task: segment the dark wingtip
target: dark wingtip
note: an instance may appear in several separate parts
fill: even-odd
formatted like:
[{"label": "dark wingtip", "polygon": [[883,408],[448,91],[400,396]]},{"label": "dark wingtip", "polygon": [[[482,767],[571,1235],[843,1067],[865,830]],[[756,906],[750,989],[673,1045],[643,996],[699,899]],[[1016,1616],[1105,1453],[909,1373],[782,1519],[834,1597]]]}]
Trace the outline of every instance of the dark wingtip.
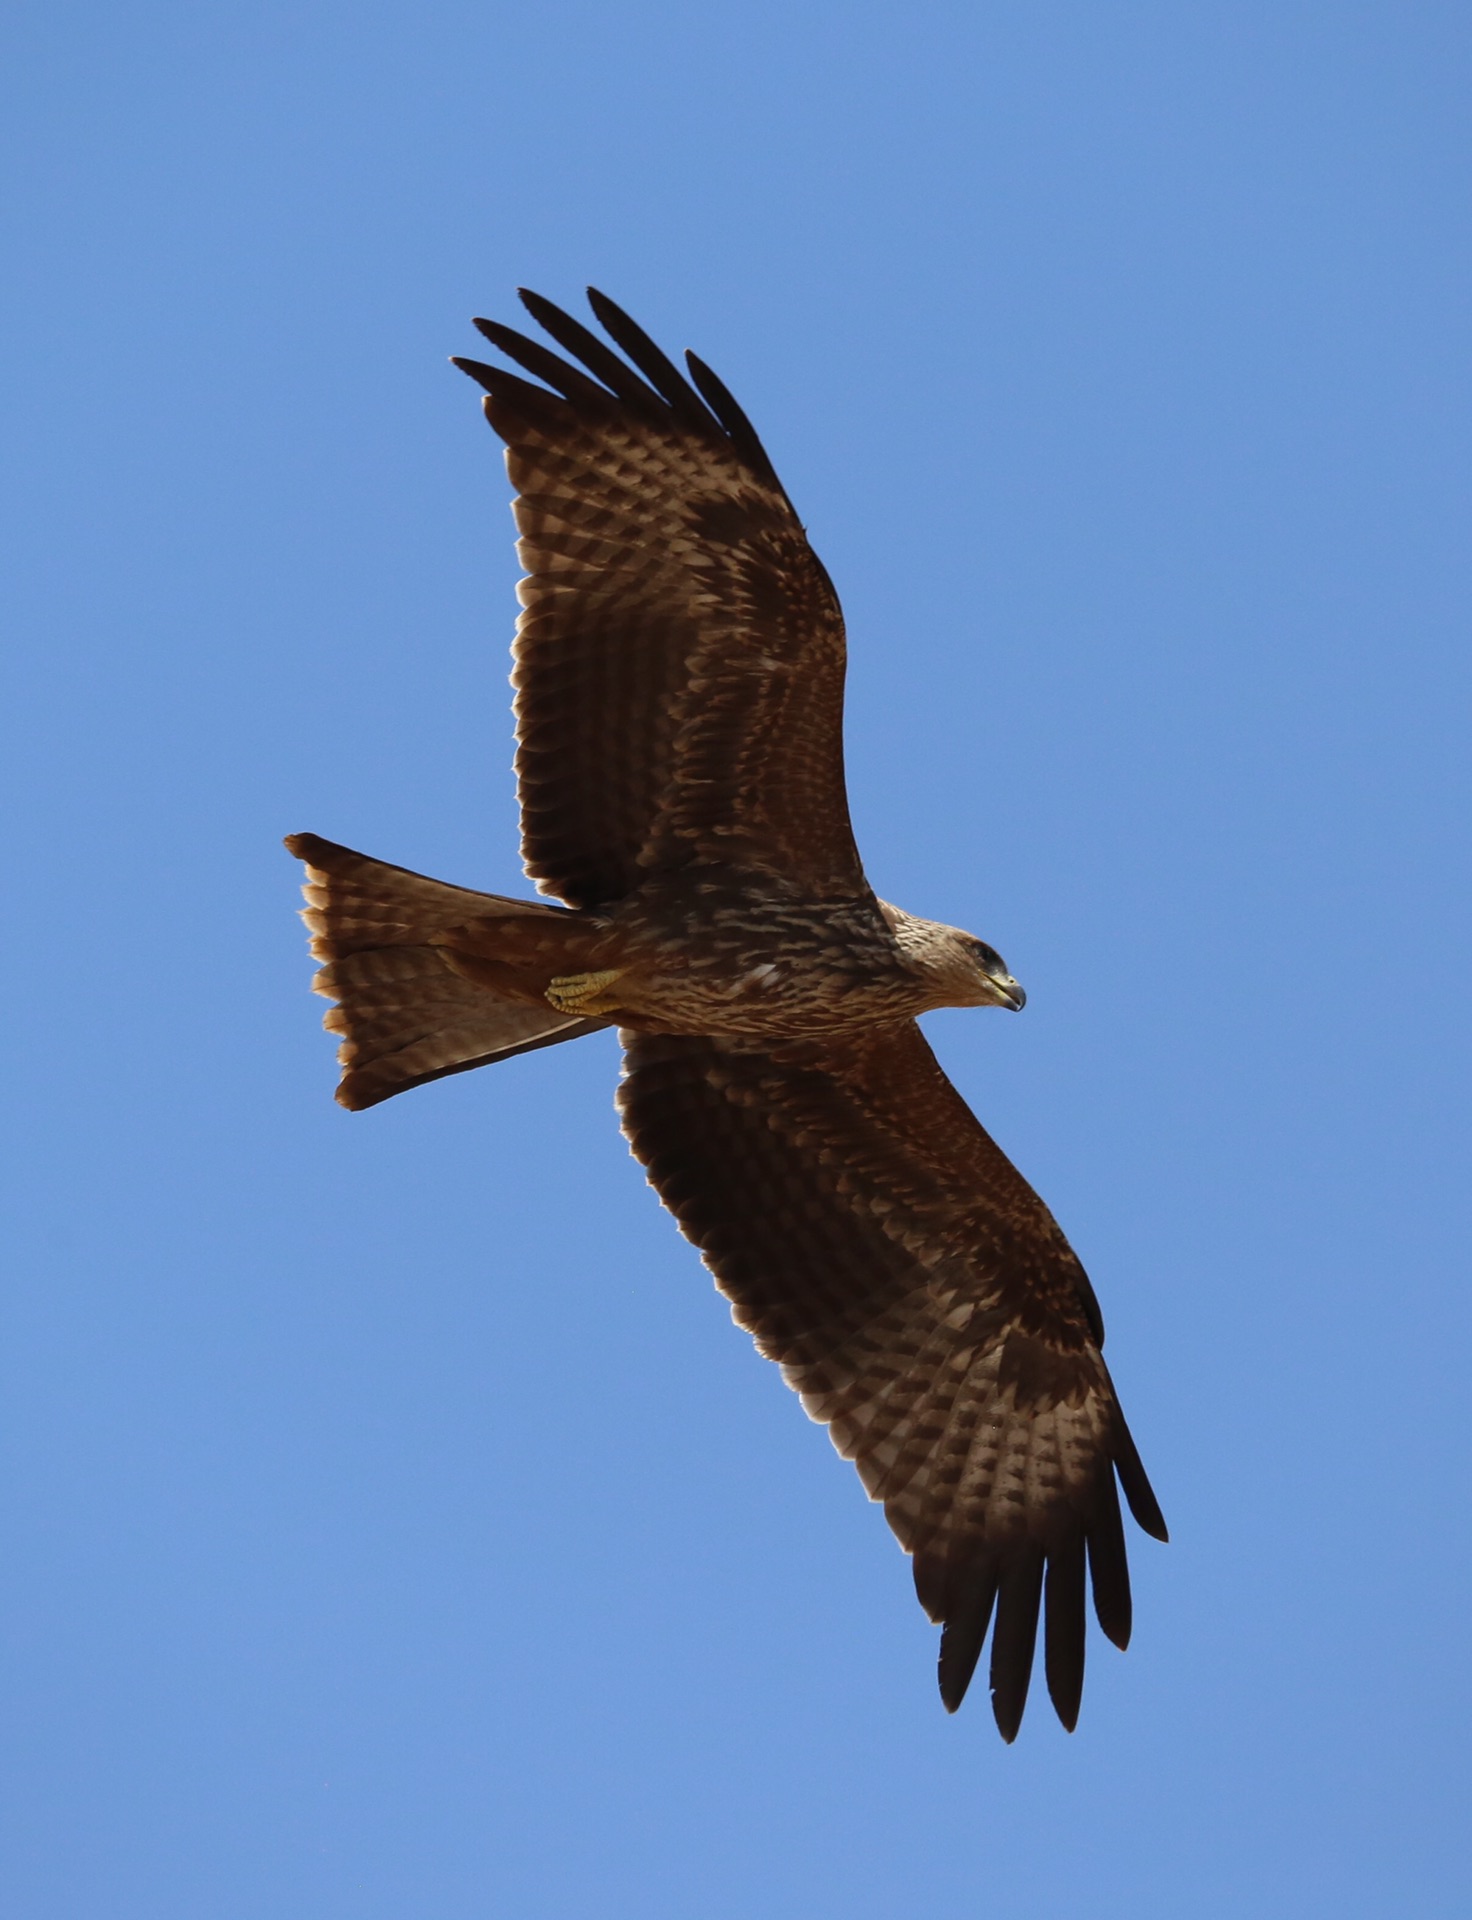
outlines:
[{"label": "dark wingtip", "polygon": [[1044,1577],[1044,1556],[1040,1548],[1030,1547],[1021,1552],[1008,1568],[999,1586],[990,1667],[992,1709],[999,1733],[1009,1745],[1017,1737],[1030,1687]]},{"label": "dark wingtip", "polygon": [[1096,1615],[1103,1633],[1121,1650],[1127,1649],[1132,1631],[1132,1601],[1122,1517],[1112,1472],[1100,1489],[1100,1497],[1087,1532],[1087,1557]]},{"label": "dark wingtip", "polygon": [[612,394],[641,411],[660,406],[659,396],[640,374],[578,320],[546,298],[527,288],[518,288],[518,298],[540,327]]},{"label": "dark wingtip", "polygon": [[685,357],[695,388],[716,417],[739,452],[758,474],[773,485],[786,497],[771,461],[748,417],[725,384],[699,356],[687,350]]},{"label": "dark wingtip", "polygon": [[1132,1515],[1139,1526],[1150,1536],[1163,1543],[1168,1543],[1169,1534],[1161,1509],[1123,1415],[1117,1413],[1114,1456],[1116,1470]]},{"label": "dark wingtip", "polygon": [[708,433],[716,423],[685,375],[631,316],[607,295],[591,285],[587,290],[588,303],[598,321],[678,419],[687,426]]},{"label": "dark wingtip", "polygon": [[1083,1538],[1074,1533],[1059,1543],[1049,1558],[1046,1575],[1044,1646],[1047,1689],[1058,1717],[1067,1732],[1076,1730],[1085,1676],[1086,1636],[1086,1553]]},{"label": "dark wingtip", "polygon": [[917,1592],[932,1619],[944,1615],[938,1660],[937,1675],[942,1702],[949,1714],[959,1709],[971,1682],[990,1626],[998,1584],[996,1565],[984,1561],[959,1580],[947,1571],[943,1561],[916,1564]]},{"label": "dark wingtip", "polygon": [[542,343],[498,322],[478,316],[473,323],[477,330],[502,353],[564,398],[584,402],[590,400],[607,401],[610,397],[609,390],[566,360],[553,353]]},{"label": "dark wingtip", "polygon": [[949,1621],[942,1630],[937,1672],[938,1684],[943,1707],[952,1715],[959,1709],[969,1688],[980,1655],[985,1626],[980,1636],[973,1631],[960,1631]]},{"label": "dark wingtip", "polygon": [[482,363],[463,356],[451,355],[449,359],[452,365],[479,385],[489,390],[487,376],[495,371]]}]

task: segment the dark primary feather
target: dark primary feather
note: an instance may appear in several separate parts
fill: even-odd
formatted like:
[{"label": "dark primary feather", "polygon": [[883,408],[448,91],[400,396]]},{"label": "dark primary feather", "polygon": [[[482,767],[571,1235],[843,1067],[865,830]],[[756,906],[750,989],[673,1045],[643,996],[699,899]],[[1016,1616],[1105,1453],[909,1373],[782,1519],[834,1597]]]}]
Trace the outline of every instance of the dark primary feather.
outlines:
[{"label": "dark primary feather", "polygon": [[1045,1656],[1050,1693],[1066,1726],[1076,1718],[1084,1664],[1083,1576],[1088,1552],[1101,1626],[1117,1642],[1128,1637],[1129,1592],[1114,1471],[1123,1451],[1135,1460],[1084,1306],[1080,1267],[1045,1207],[975,1121],[912,1023],[845,1044],[787,1046],[625,1033],[626,1076],[619,1094],[625,1129],[651,1180],[732,1301],[734,1313],[855,1465],[913,1560],[918,1596],[943,1629],[938,1676],[945,1706],[959,1706],[983,1646],[995,1602],[991,1673],[993,1711],[1005,1739],[1014,1738],[1025,1704],[1045,1582],[1047,1597]]},{"label": "dark primary feather", "polygon": [[726,431],[743,459],[752,470],[787,497],[768,455],[748,417],[718,376],[693,352],[687,351],[686,357],[695,385]]},{"label": "dark primary feather", "polygon": [[1132,1602],[1126,1548],[1117,1494],[1111,1477],[1087,1536],[1089,1567],[1096,1614],[1107,1637],[1122,1650],[1128,1647],[1132,1629]]},{"label": "dark primary feather", "polygon": [[556,397],[544,388],[499,368],[461,356],[452,356],[452,364],[482,387],[490,397],[515,410],[527,421],[555,430],[560,420],[555,403]]},{"label": "dark primary feather", "polygon": [[965,1697],[986,1638],[997,1591],[998,1569],[995,1555],[977,1553],[968,1580],[931,1591],[918,1564],[916,1570],[917,1594],[930,1617],[943,1622],[938,1661],[938,1682],[942,1701],[948,1712],[956,1712]]},{"label": "dark primary feather", "polygon": [[704,432],[710,425],[709,413],[686,378],[640,327],[614,302],[594,287],[587,290],[589,302],[600,323],[670,407],[674,417],[682,424]]},{"label": "dark primary feather", "polygon": [[1056,1546],[1048,1562],[1045,1603],[1045,1669],[1049,1694],[1062,1724],[1070,1731],[1076,1727],[1084,1678],[1086,1626],[1085,1589],[1085,1547],[1075,1535]]},{"label": "dark primary feather", "polygon": [[[502,352],[566,398],[585,401],[607,400],[610,396],[595,380],[539,343],[511,328],[483,318],[476,318],[473,323],[483,336]],[[453,363],[468,371],[474,363],[456,358]]]},{"label": "dark primary feather", "polygon": [[1005,1741],[1012,1742],[1019,1729],[1029,1688],[1043,1587],[1044,1555],[1041,1545],[1031,1541],[1018,1552],[999,1586],[991,1660],[990,1681],[994,1717]]},{"label": "dark primary feather", "polygon": [[642,412],[657,398],[641,379],[602,341],[580,322],[550,301],[527,289],[518,289],[519,298],[532,316],[562,346],[584,365],[614,394]]},{"label": "dark primary feather", "polygon": [[1147,1534],[1163,1543],[1169,1540],[1167,1525],[1140,1458],[1137,1448],[1121,1414],[1118,1421],[1115,1458],[1119,1479],[1134,1519]]}]

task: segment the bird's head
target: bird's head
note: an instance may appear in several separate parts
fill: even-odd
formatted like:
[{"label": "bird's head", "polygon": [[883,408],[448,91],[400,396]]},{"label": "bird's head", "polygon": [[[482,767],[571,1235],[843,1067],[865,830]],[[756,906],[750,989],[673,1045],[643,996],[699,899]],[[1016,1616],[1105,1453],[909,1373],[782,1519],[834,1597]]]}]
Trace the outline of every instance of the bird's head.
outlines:
[{"label": "bird's head", "polygon": [[967,990],[967,998],[955,1004],[1001,1006],[1019,1012],[1026,1003],[1026,994],[995,949],[975,936],[956,930],[947,929],[957,950],[957,979]]},{"label": "bird's head", "polygon": [[884,911],[909,965],[924,976],[934,995],[932,1006],[1001,1006],[1016,1011],[1023,1007],[1027,997],[996,950],[980,939],[960,929],[920,919],[886,906]]}]

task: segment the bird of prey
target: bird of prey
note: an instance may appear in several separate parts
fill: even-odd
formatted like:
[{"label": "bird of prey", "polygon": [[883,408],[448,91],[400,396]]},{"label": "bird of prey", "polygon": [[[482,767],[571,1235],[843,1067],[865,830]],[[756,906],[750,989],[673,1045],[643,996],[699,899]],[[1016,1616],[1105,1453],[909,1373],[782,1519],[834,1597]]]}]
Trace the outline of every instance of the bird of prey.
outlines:
[{"label": "bird of prey", "polygon": [[487,319],[474,325],[523,374],[461,358],[506,449],[524,577],[514,653],[516,757],[524,870],[558,905],[498,897],[438,882],[304,833],[286,843],[308,866],[308,927],[343,1071],[336,1099],[356,1111],[428,1081],[616,1024],[625,1055],[617,1106],[632,1150],[746,1328],[857,1470],[909,1555],[921,1605],[941,1627],[938,1685],[947,1710],[961,1704],[991,1624],[990,1700],[1003,1739],[1017,1735],[1042,1614],[1047,1687],[1064,1726],[1076,1725],[1084,1673],[1086,1576],[1103,1633],[1125,1647],[1132,1608],[1117,1480],[1141,1528],[1163,1541],[1167,1532],[1101,1355],[1104,1329],[1090,1281],[1049,1211],[986,1133],[943,1073],[915,1021],[930,1008],[1024,1006],[1024,993],[991,945],[876,898],[851,832],[841,752],[845,634],[837,597],[749,420],[716,375],[691,353],[683,373],[611,299],[589,290],[605,339],[543,297],[523,291],[523,305],[561,351]]}]

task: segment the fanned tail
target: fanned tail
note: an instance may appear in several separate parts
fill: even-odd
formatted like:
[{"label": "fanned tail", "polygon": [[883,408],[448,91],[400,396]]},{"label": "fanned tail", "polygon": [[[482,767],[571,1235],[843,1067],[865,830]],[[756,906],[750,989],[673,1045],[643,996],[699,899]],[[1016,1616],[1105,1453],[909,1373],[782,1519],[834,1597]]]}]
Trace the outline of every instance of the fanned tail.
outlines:
[{"label": "fanned tail", "polygon": [[323,1018],[327,1029],[343,1036],[337,1057],[344,1073],[334,1096],[343,1107],[358,1111],[433,1079],[577,1037],[610,1023],[557,1011],[538,996],[522,998],[498,991],[493,969],[457,952],[447,937],[470,924],[564,917],[561,909],[450,886],[305,833],[287,837],[287,850],[307,864],[305,919],[314,956],[322,962],[313,989],[338,1003]]}]

